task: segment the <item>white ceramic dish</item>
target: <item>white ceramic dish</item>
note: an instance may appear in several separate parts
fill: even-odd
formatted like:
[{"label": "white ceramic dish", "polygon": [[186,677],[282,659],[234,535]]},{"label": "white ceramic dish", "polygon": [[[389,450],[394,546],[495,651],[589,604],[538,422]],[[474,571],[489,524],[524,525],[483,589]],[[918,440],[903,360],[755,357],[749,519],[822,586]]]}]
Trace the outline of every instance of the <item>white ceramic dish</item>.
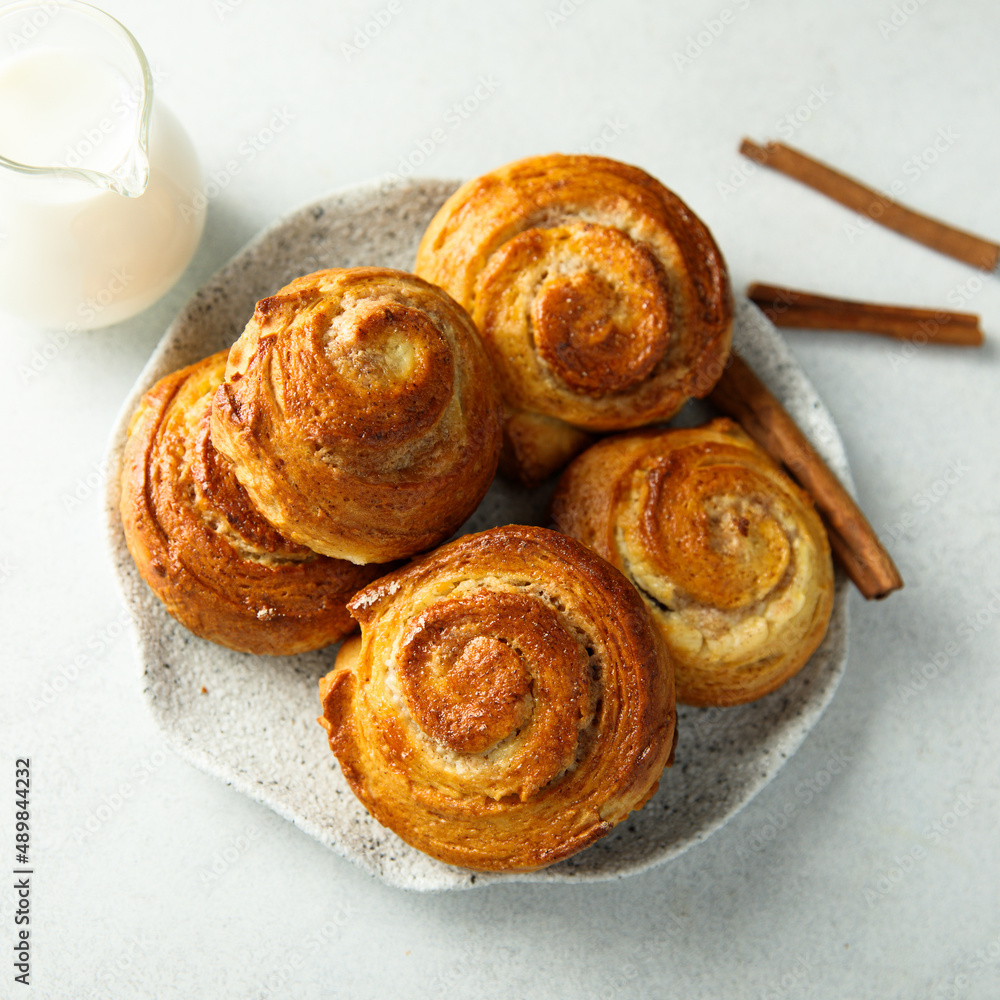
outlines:
[{"label": "white ceramic dish", "polygon": [[[118,508],[120,458],[129,419],[141,394],[163,375],[230,345],[240,333],[257,302],[295,277],[328,266],[382,265],[410,269],[420,235],[441,203],[457,186],[456,182],[425,180],[390,186],[366,185],[331,195],[284,218],[257,236],[193,297],[164,336],[125,403],[109,443],[107,512],[110,548],[124,596],[134,615],[136,644],[146,698],[163,735],[181,756],[274,810],[335,851],[391,885],[418,890],[454,889],[504,881],[563,882],[608,879],[636,873],[675,857],[720,827],[772,778],[805,737],[831,699],[845,667],[848,648],[847,582],[839,573],[832,621],[824,642],[800,674],[775,693],[751,705],[728,709],[680,709],[676,766],[665,772],[657,794],[644,808],[591,848],[550,868],[528,874],[477,874],[445,865],[414,850],[372,819],[349,791],[318,723],[317,681],[331,666],[334,649],[294,657],[270,658],[236,653],[197,638],[173,620],[139,577],[125,545]],[[734,345],[780,398],[835,472],[852,488],[842,442],[827,410],[773,327],[752,304],[739,301]],[[526,492],[498,480],[461,533],[507,523],[545,523],[549,488]],[[680,423],[701,422],[696,406],[683,412]]]}]

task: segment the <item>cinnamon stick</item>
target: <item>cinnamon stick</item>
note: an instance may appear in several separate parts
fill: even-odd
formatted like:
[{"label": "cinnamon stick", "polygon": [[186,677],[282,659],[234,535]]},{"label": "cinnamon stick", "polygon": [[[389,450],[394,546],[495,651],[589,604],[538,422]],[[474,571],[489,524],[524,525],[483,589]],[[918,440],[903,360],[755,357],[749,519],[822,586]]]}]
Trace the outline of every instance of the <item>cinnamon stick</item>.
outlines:
[{"label": "cinnamon stick", "polygon": [[760,307],[776,326],[783,327],[871,332],[900,339],[968,346],[979,346],[984,342],[977,314],[872,303],[861,301],[833,298],[767,284],[753,283],[748,288],[748,297]]},{"label": "cinnamon stick", "polygon": [[1000,244],[994,243],[919,213],[850,177],[782,143],[769,142],[763,147],[749,139],[743,139],[739,152],[758,163],[777,170],[878,223],[935,250],[987,271],[993,271],[1000,261]]},{"label": "cinnamon stick", "polygon": [[752,438],[786,467],[789,472],[812,497],[827,526],[833,553],[862,594],[868,599],[880,599],[903,586],[903,581],[895,565],[860,509],[778,401],[743,360],[733,352],[730,362],[709,398],[721,410],[738,421]]}]

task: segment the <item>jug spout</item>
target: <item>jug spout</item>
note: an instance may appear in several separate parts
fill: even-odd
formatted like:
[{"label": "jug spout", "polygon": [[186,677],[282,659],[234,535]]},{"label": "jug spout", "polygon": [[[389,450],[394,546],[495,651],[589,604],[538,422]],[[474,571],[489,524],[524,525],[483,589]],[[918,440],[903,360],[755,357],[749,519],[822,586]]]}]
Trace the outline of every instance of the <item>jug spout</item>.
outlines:
[{"label": "jug spout", "polygon": [[[132,199],[144,194],[149,180],[148,141],[153,102],[153,81],[149,65],[135,37],[118,21],[88,3],[66,0],[47,5],[28,0],[7,4],[0,2],[0,166],[26,177],[72,177]],[[16,45],[4,40],[15,36],[3,28],[16,26],[18,17],[41,25],[31,40]]]},{"label": "jug spout", "polygon": [[[206,206],[197,156],[188,136],[166,108],[154,102],[154,83],[150,67],[135,37],[115,19],[82,0],[0,0],[0,311],[40,324],[74,330],[119,323],[152,303],[172,285],[188,263],[202,233]],[[20,33],[25,22],[33,26],[30,39]]]},{"label": "jug spout", "polygon": [[125,197],[134,198],[141,196],[145,191],[149,181],[149,158],[143,144],[137,143],[128,152],[119,164],[108,174],[102,175],[109,189]]}]

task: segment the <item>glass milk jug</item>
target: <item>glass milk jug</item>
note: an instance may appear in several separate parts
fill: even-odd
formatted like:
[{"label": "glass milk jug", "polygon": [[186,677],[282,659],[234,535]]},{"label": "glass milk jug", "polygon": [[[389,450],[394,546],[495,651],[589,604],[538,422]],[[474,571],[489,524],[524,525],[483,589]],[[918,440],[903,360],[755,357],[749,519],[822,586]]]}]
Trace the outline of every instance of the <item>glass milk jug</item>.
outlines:
[{"label": "glass milk jug", "polygon": [[200,167],[190,140],[174,116],[153,99],[153,80],[147,60],[134,37],[116,20],[91,5],[73,0],[13,3],[0,7],[0,311],[45,326],[75,330],[103,326],[128,318],[154,302],[176,281],[193,254],[203,230],[205,204]]}]

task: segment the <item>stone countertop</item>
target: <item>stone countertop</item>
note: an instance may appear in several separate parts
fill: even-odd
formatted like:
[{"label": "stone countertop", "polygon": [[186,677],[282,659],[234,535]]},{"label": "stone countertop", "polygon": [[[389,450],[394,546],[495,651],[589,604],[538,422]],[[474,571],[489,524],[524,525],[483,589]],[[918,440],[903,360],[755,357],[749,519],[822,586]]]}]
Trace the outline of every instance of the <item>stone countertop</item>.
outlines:
[{"label": "stone countertop", "polygon": [[[3,320],[2,449],[0,584],[4,634],[0,738],[9,778],[17,757],[32,757],[32,987],[13,985],[11,964],[0,970],[0,995],[46,998],[480,997],[842,998],[847,996],[993,998],[1000,994],[1000,737],[1000,512],[999,282],[904,239],[737,155],[740,137],[784,140],[898,197],[915,208],[992,239],[1000,238],[997,177],[1000,7],[986,0],[814,3],[743,0],[668,5],[638,0],[544,0],[477,6],[453,0],[266,4],[258,0],[107,1],[147,51],[161,97],[186,125],[202,158],[210,193],[206,238],[183,278],[160,302],[128,323],[70,337]],[[574,886],[508,885],[461,893],[409,894],[376,883],[274,814],[179,760],[164,744],[142,700],[136,661],[104,545],[102,455],[116,412],[164,329],[193,291],[260,228],[294,207],[349,184],[394,173],[467,178],[518,157],[555,150],[603,153],[641,166],[675,189],[713,229],[739,291],[755,279],[834,295],[979,312],[988,342],[979,350],[910,345],[863,335],[788,331],[784,336],[840,425],[862,506],[894,555],[908,586],[879,604],[852,597],[851,661],[834,701],[799,751],[758,798],[707,841],[667,865],[619,882]],[[13,877],[0,890],[2,941],[12,941]],[[12,795],[0,800],[0,843],[11,852]]]}]

